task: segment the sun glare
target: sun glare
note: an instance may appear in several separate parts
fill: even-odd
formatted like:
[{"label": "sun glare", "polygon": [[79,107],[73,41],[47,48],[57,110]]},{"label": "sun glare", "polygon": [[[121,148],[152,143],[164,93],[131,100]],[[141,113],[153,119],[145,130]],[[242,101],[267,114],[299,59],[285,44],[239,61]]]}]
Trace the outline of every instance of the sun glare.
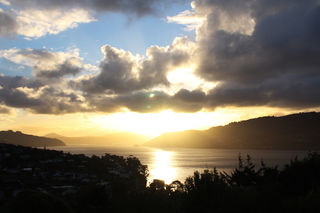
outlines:
[{"label": "sun glare", "polygon": [[171,86],[171,93],[173,94],[182,88],[184,88],[190,90],[201,89],[206,92],[214,88],[217,84],[218,83],[207,82],[201,79],[194,74],[194,69],[191,65],[191,67],[185,67],[179,68],[168,73],[167,77],[169,81],[172,85]]},{"label": "sun glare", "polygon": [[152,137],[160,136],[162,133],[169,132],[183,131],[191,129],[203,130],[212,127],[212,126],[223,125],[233,121],[237,121],[265,115],[274,115],[280,111],[276,108],[259,108],[259,110],[256,108],[225,108],[223,109],[218,109],[213,112],[202,111],[193,113],[176,113],[171,110],[167,110],[156,113],[139,113],[127,111],[127,112],[116,113],[108,115],[100,115],[88,116],[88,120],[87,124],[98,129],[102,132],[133,132],[133,133],[146,135]]},{"label": "sun glare", "polygon": [[151,168],[150,169],[150,178],[151,182],[154,179],[159,179],[165,181],[166,184],[168,184],[175,180],[177,173],[176,169],[173,166],[172,158],[174,153],[173,152],[158,150],[154,152],[153,163],[152,162],[153,167]]},{"label": "sun glare", "polygon": [[216,114],[215,119],[208,119],[208,114],[204,112],[190,113],[176,113],[170,110],[166,110],[158,113],[135,113],[133,112],[117,113],[107,116],[98,116],[90,118],[91,122],[95,123],[107,130],[136,132],[135,133],[147,135],[154,137],[166,132],[182,131],[190,129],[205,129],[213,125],[215,121],[220,120]]}]

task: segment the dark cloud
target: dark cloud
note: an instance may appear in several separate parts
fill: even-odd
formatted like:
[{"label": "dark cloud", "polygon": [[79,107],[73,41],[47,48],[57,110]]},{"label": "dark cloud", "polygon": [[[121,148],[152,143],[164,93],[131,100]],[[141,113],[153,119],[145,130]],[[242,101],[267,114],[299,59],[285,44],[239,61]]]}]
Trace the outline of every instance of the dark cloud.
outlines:
[{"label": "dark cloud", "polygon": [[20,87],[24,87],[32,89],[38,89],[44,85],[40,80],[36,79],[30,79],[26,77],[18,76],[13,76],[15,77],[10,76],[6,76],[0,75],[0,85],[2,88],[3,89],[15,89]]},{"label": "dark cloud", "polygon": [[20,108],[30,108],[38,106],[42,104],[42,103],[40,100],[33,98],[27,96],[29,95],[17,89],[10,89],[2,88],[4,89],[0,89],[0,101],[1,103],[7,105],[5,106]]},{"label": "dark cloud", "polygon": [[172,106],[170,106],[171,109],[178,112],[193,112],[200,111],[205,105],[207,101],[207,99],[206,95],[203,91],[199,90],[190,91],[185,89],[182,89],[179,91],[171,98]]},{"label": "dark cloud", "polygon": [[[236,7],[237,3],[233,5],[231,1],[198,1],[198,6],[205,7],[208,12],[212,7],[204,26],[198,31],[199,41],[198,53],[200,62],[196,73],[206,80],[220,82],[219,86],[212,90],[208,96],[209,103],[207,107],[230,106],[261,106],[265,105],[295,108],[304,107],[315,107],[320,105],[319,97],[320,81],[320,62],[319,58],[320,52],[320,10],[319,1],[293,1],[289,0],[275,1],[237,1],[244,5]],[[232,14],[240,17],[250,14],[255,23],[252,34],[229,30],[228,26],[222,26],[224,16],[216,18],[219,11],[224,14]]]},{"label": "dark cloud", "polygon": [[320,77],[312,78],[306,78],[302,76],[286,76],[285,79],[281,79],[265,82],[261,84],[253,85],[252,84],[245,86],[241,84],[231,85],[233,84],[223,84],[217,87],[207,95],[208,102],[206,106],[208,108],[212,108],[228,106],[262,106],[281,107],[298,109],[302,109],[316,107],[320,106]]},{"label": "dark cloud", "polygon": [[200,103],[204,101],[205,99],[206,94],[203,91],[199,90],[190,91],[185,89],[180,89],[174,96],[174,98],[185,102],[196,103]]},{"label": "dark cloud", "polygon": [[85,107],[83,101],[81,101],[79,95],[76,94],[71,92],[72,93],[67,93],[61,90],[62,89],[58,89],[51,87],[47,87],[41,91],[41,93],[37,99],[41,100],[41,104],[33,107],[29,108],[32,112],[42,114],[64,114],[69,113],[84,112],[89,111],[89,109]]},{"label": "dark cloud", "polygon": [[10,0],[12,5],[24,8],[28,8],[30,7],[50,9],[51,8],[64,8],[68,9],[73,7],[84,8],[90,10],[105,12],[122,12],[128,14],[133,14],[138,16],[142,16],[148,14],[156,13],[159,9],[159,7],[163,7],[167,4],[171,4],[173,2],[180,2],[181,0],[170,1],[168,0],[161,1],[155,0],[95,0]]},{"label": "dark cloud", "polygon": [[136,112],[158,112],[160,111],[168,108],[169,101],[169,97],[166,93],[154,91],[155,92],[140,92],[129,94],[118,96],[114,101],[120,105],[118,106],[122,106]]},{"label": "dark cloud", "polygon": [[198,90],[194,91],[190,91],[183,89],[176,94],[172,96],[164,92],[159,91],[139,92],[134,92],[120,95],[116,96],[94,96],[86,97],[90,105],[95,111],[108,112],[115,112],[121,110],[121,108],[126,108],[132,111],[137,112],[144,113],[155,112],[159,112],[163,110],[171,109],[176,112],[195,112],[201,110],[206,102],[206,98],[204,93]]},{"label": "dark cloud", "polygon": [[320,3],[320,0],[303,0],[305,1],[297,0],[227,0],[229,1],[221,0],[194,0],[194,4],[197,9],[204,9],[206,14],[210,16],[209,19],[214,17],[217,22],[216,16],[211,12],[217,12],[221,11],[226,14],[230,15],[234,17],[238,17],[246,13],[253,17],[256,20],[260,20],[267,16],[272,16],[272,15],[281,13],[284,11],[307,8],[311,8]]},{"label": "dark cloud", "polygon": [[14,77],[6,76],[0,76],[0,103],[10,107],[23,108],[28,108],[38,106],[42,104],[40,100],[33,98],[29,97],[28,94],[18,89],[21,88],[25,88],[37,90],[42,86],[42,83],[37,80],[31,80],[27,78],[18,76]]},{"label": "dark cloud", "polygon": [[81,112],[89,110],[83,106],[83,102],[77,94],[70,92],[69,93],[65,92],[61,89],[51,87],[43,85],[39,80],[29,79],[24,77],[20,77],[0,76],[0,103],[8,107],[21,108],[27,109],[35,113],[46,114],[59,114]]},{"label": "dark cloud", "polygon": [[32,78],[18,77],[0,76],[0,104],[10,107],[23,108],[35,113],[46,114],[60,114],[80,112],[105,112],[109,113],[118,111],[122,108],[126,108],[132,111],[144,113],[153,112],[158,112],[164,110],[171,109],[177,112],[193,112],[201,110],[206,102],[207,101],[205,93],[199,90],[190,91],[185,89],[180,90],[176,94],[172,96],[164,92],[158,91],[134,91],[116,95],[100,94],[91,94],[85,93],[85,97],[70,91],[71,92],[66,92],[59,88],[46,85],[39,81]]},{"label": "dark cloud", "polygon": [[94,111],[105,112],[115,112],[119,111],[123,108],[126,108],[132,111],[145,113],[148,112],[158,112],[168,108],[169,97],[166,93],[157,91],[151,92],[136,92],[118,95],[116,96],[105,96],[97,95],[93,96],[91,95],[86,98],[89,104]]},{"label": "dark cloud", "polygon": [[65,76],[69,75],[73,75],[73,76],[79,73],[80,73],[81,69],[79,66],[73,64],[68,60],[61,64],[57,65],[53,70],[43,70],[40,68],[35,67],[35,76],[41,79],[46,79],[48,80],[57,79],[57,80]]},{"label": "dark cloud", "polygon": [[9,12],[1,10],[1,7],[0,10],[0,35],[3,36],[9,37],[15,35],[17,30],[17,24],[15,19]]},{"label": "dark cloud", "polygon": [[[220,30],[214,31],[202,41],[201,48],[203,59],[198,69],[199,73],[207,79],[218,81],[225,81],[223,80],[242,82],[266,80],[268,78],[272,78],[287,73],[296,72],[309,73],[320,67],[320,62],[317,56],[320,52],[320,42],[318,38],[320,34],[320,7],[292,10],[271,16],[264,17],[263,20],[259,20],[252,35],[246,35],[228,32]],[[209,22],[207,27],[211,27]]]}]

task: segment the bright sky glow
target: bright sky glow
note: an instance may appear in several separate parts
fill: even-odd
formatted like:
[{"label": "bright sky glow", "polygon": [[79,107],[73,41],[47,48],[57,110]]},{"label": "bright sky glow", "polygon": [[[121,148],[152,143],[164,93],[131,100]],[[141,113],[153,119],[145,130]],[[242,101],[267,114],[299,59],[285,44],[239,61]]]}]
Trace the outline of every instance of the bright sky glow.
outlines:
[{"label": "bright sky glow", "polygon": [[179,88],[183,88],[191,90],[201,89],[206,92],[212,89],[216,86],[217,83],[207,82],[201,79],[194,74],[194,69],[191,65],[191,67],[183,68],[179,68],[172,71],[168,73],[167,77],[170,82],[172,85],[171,91],[173,94],[179,90]]}]

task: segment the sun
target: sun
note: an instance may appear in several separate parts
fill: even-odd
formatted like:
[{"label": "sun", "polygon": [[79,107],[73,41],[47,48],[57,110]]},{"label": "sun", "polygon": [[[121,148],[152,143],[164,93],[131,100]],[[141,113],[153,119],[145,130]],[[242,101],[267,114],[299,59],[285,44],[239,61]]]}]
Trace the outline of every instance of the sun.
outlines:
[{"label": "sun", "polygon": [[166,92],[173,94],[180,90],[182,88],[187,89],[191,91],[197,89],[202,89],[202,91],[207,92],[217,86],[217,83],[209,82],[205,81],[197,76],[194,72],[194,64],[193,66],[187,67],[183,67],[170,71],[167,76],[168,81],[171,83],[170,89]]},{"label": "sun", "polygon": [[138,119],[136,120],[137,124],[134,129],[135,132],[139,132],[153,136],[156,136],[161,134],[165,132],[179,131],[183,131],[189,128],[188,122],[187,124],[185,118],[182,114],[175,113],[170,110],[165,110],[167,111],[162,111],[158,113],[153,113],[145,115],[143,119]]}]

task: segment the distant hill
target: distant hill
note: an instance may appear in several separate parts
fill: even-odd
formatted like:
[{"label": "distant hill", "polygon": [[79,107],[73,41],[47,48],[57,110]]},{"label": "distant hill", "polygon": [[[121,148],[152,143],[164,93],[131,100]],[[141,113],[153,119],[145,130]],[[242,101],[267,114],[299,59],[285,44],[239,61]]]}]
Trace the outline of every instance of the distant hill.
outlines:
[{"label": "distant hill", "polygon": [[166,133],[147,142],[143,145],[158,147],[176,147],[199,148],[254,149],[290,149],[294,150],[298,149],[309,150],[320,150],[320,113],[316,112],[311,112],[309,113],[303,113],[295,114],[279,117],[262,117],[238,122],[234,122],[224,126],[213,127],[207,130],[201,131],[192,130],[180,132]]},{"label": "distant hill", "polygon": [[25,134],[21,133],[23,132],[17,131],[15,132],[11,130],[7,130],[9,131],[0,131],[0,142],[2,143],[18,145],[33,147],[42,147],[47,146],[45,147],[56,146],[65,146],[65,145],[61,140],[44,137],[37,136]]},{"label": "distant hill", "polygon": [[146,142],[149,138],[146,136],[136,134],[132,133],[118,133],[110,134],[102,136],[94,136],[74,137],[70,137],[62,136],[58,134],[54,133],[53,133],[45,135],[45,137],[53,138],[56,138],[64,142],[69,145],[89,144],[92,145],[108,145],[123,146],[127,146],[140,145]]}]

